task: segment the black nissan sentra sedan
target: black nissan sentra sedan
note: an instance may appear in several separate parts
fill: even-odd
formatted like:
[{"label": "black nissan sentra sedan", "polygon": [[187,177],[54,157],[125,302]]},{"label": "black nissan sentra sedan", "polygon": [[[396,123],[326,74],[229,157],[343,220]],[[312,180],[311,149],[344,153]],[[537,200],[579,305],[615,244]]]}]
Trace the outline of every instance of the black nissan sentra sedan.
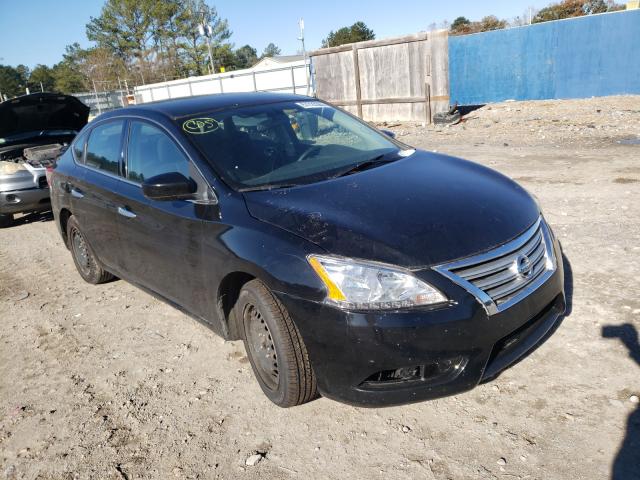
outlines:
[{"label": "black nissan sentra sedan", "polygon": [[347,113],[315,99],[287,94],[245,93],[185,98],[142,105],[103,114],[84,128],[58,162],[52,175],[52,204],[57,225],[83,279],[96,285],[117,275],[198,319],[228,340],[242,339],[258,382],[269,399],[283,407],[305,403],[319,394],[354,405],[377,406],[408,403],[463,392],[492,377],[527,353],[548,334],[566,309],[560,247],[533,197],[511,179],[475,163],[415,149],[401,143]]}]

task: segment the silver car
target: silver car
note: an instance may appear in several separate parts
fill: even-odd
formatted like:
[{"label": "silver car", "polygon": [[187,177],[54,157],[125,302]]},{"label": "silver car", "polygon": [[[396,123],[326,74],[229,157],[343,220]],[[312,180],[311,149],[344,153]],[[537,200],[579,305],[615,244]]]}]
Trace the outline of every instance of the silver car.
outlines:
[{"label": "silver car", "polygon": [[49,190],[46,176],[47,168],[52,167],[57,157],[62,154],[76,134],[88,122],[89,108],[75,97],[51,93],[38,93],[19,97],[0,103],[0,227],[12,226],[14,214],[50,210]]}]

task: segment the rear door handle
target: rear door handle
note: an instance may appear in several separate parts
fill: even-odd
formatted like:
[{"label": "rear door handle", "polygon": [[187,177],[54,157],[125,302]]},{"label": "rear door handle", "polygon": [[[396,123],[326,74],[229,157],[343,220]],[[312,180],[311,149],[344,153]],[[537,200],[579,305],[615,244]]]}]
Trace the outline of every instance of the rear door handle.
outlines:
[{"label": "rear door handle", "polygon": [[84,196],[84,194],[78,190],[72,187],[71,192],[72,197],[79,199],[83,198]]},{"label": "rear door handle", "polygon": [[137,216],[136,214],[127,209],[122,207],[118,207],[117,212],[118,210],[118,214],[126,218],[136,218]]}]

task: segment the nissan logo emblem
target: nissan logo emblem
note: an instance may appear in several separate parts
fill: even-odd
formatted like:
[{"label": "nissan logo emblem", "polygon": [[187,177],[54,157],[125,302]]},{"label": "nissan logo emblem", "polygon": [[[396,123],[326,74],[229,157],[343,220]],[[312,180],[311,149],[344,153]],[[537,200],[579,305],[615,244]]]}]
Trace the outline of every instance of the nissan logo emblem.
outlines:
[{"label": "nissan logo emblem", "polygon": [[518,273],[523,277],[527,277],[531,275],[533,266],[529,258],[525,255],[522,254],[517,257],[516,262],[516,269]]}]

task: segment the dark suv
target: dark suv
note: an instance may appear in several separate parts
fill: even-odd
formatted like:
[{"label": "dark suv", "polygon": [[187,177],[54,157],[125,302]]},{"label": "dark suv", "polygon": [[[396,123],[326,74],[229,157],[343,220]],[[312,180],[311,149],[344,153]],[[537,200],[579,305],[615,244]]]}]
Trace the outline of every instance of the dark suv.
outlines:
[{"label": "dark suv", "polygon": [[292,95],[251,93],[194,97],[143,105],[104,114],[87,126],[57,163],[52,176],[52,201],[55,218],[81,276],[90,283],[102,283],[118,275],[186,312],[228,339],[242,339],[261,388],[276,405],[290,406],[309,401],[319,393],[344,402],[372,406],[408,403],[466,391],[510,365],[546,336],[565,310],[560,246],[530,195],[513,181],[489,169],[467,161],[413,149],[343,111],[315,99]]}]

